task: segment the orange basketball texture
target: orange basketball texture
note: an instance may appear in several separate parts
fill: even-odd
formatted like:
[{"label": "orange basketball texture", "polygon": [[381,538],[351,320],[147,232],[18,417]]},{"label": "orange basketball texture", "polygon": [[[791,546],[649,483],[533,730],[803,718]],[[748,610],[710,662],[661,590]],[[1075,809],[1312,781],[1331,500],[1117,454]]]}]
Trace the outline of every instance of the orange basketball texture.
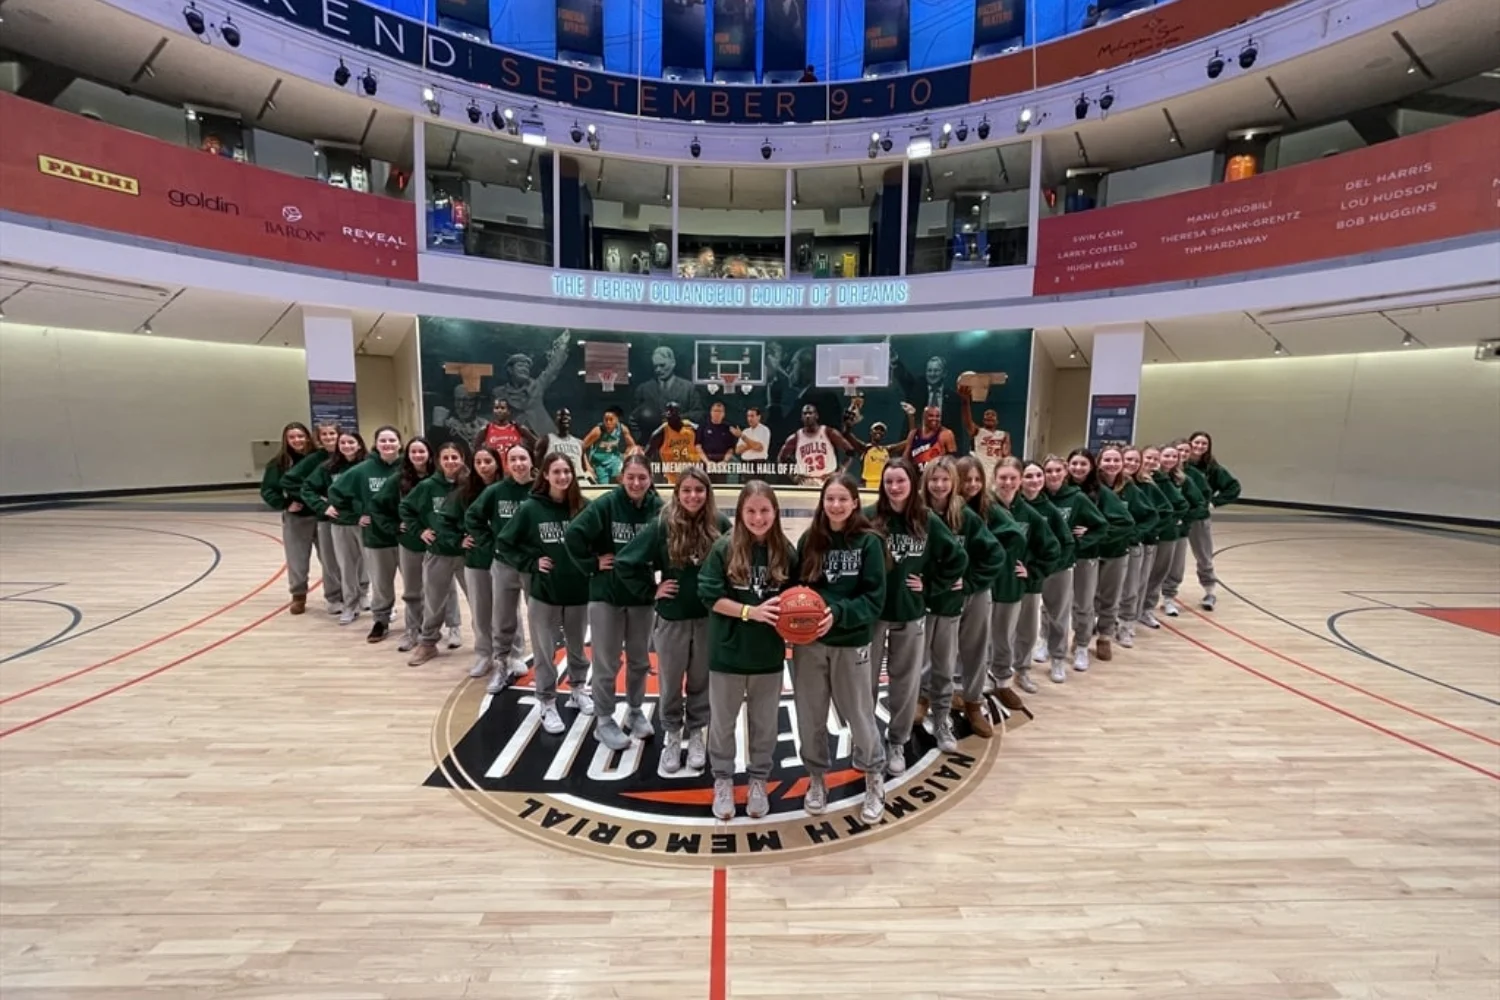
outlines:
[{"label": "orange basketball texture", "polygon": [[816,591],[804,586],[788,588],[781,596],[777,630],[780,636],[793,646],[807,644],[816,640],[819,625],[827,609],[826,603]]}]

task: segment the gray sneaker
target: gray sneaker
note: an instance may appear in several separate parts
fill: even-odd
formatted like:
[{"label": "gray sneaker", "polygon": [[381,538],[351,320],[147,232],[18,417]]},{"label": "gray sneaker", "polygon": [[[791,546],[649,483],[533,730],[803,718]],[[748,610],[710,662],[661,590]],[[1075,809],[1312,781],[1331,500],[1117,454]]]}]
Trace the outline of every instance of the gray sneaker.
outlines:
[{"label": "gray sneaker", "polygon": [[1015,685],[1025,692],[1035,694],[1038,690],[1038,686],[1032,678],[1030,670],[1023,670],[1017,672],[1015,680]]},{"label": "gray sneaker", "polygon": [[933,734],[940,752],[951,753],[957,751],[958,746],[952,726],[951,716],[945,716],[936,720]]},{"label": "gray sneaker", "polygon": [[1166,598],[1163,603],[1163,611],[1169,617],[1178,617],[1180,614],[1180,609],[1174,598]]},{"label": "gray sneaker", "polygon": [[1212,591],[1207,591],[1203,596],[1200,605],[1203,610],[1211,612],[1216,608],[1216,594]]},{"label": "gray sneaker", "polygon": [[629,748],[631,744],[630,739],[613,718],[603,718],[598,721],[596,729],[596,737],[601,744],[614,751],[623,751]]},{"label": "gray sneaker", "polygon": [[459,648],[462,644],[462,632],[460,626],[452,626],[447,630],[447,637],[446,644],[448,648],[453,649]]},{"label": "gray sneaker", "polygon": [[687,754],[687,767],[701,771],[707,766],[704,730],[700,728],[692,731],[689,736]]},{"label": "gray sneaker", "polygon": [[770,808],[765,780],[758,778],[750,778],[746,812],[751,819],[758,819],[768,815]]},{"label": "gray sneaker", "polygon": [[540,709],[540,720],[543,730],[549,734],[556,735],[563,733],[566,727],[559,714],[554,699],[542,702]]},{"label": "gray sneaker", "polygon": [[682,766],[682,749],[680,733],[674,730],[667,730],[664,734],[664,739],[660,759],[660,770],[667,774],[675,774],[679,772]]},{"label": "gray sneaker", "polygon": [[492,695],[500,693],[510,685],[512,679],[504,669],[497,669],[491,674],[490,679],[486,687],[487,693]]},{"label": "gray sneaker", "polygon": [[1139,619],[1139,623],[1151,629],[1159,629],[1161,626],[1153,611],[1148,609],[1143,611]]},{"label": "gray sneaker", "polygon": [[484,677],[489,674],[492,668],[492,664],[490,658],[485,656],[481,656],[476,658],[468,673],[468,676],[475,679]]},{"label": "gray sneaker", "polygon": [[1049,675],[1050,680],[1056,684],[1062,684],[1066,682],[1067,676],[1066,662],[1063,660],[1053,660]]},{"label": "gray sneaker", "polygon": [[893,777],[902,776],[906,770],[906,763],[904,745],[891,742],[886,745],[886,773]]},{"label": "gray sneaker", "polygon": [[876,772],[868,772],[865,776],[866,788],[861,809],[861,817],[864,822],[873,824],[879,821],[883,814],[885,797],[884,780],[883,776]]},{"label": "gray sneaker", "polygon": [[644,741],[653,737],[655,732],[641,708],[633,707],[628,710],[624,723],[624,728],[631,737]]},{"label": "gray sneaker", "polygon": [[568,707],[576,708],[581,715],[595,715],[595,705],[589,692],[577,688],[570,693],[567,703]]},{"label": "gray sneaker", "polygon": [[418,643],[418,634],[412,630],[404,633],[402,638],[397,647],[398,652],[408,652],[415,648]]},{"label": "gray sneaker", "polygon": [[359,613],[356,609],[346,606],[340,613],[338,617],[338,625],[345,626],[351,624],[358,618]]},{"label": "gray sneaker", "polygon": [[734,785],[732,779],[716,779],[714,785],[714,792],[712,810],[714,817],[724,822],[733,819],[735,814]]},{"label": "gray sneaker", "polygon": [[804,797],[804,810],[813,815],[821,815],[827,808],[827,794],[823,775],[809,775],[809,785]]}]

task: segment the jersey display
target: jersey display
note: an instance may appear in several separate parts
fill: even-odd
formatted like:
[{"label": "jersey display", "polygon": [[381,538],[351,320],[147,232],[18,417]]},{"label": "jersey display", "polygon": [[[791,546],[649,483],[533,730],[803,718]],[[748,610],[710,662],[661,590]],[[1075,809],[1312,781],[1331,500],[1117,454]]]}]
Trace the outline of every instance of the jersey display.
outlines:
[{"label": "jersey display", "polygon": [[866,449],[863,458],[861,473],[863,484],[867,489],[879,490],[884,469],[889,459],[889,449],[883,445],[872,445]]},{"label": "jersey display", "polygon": [[992,485],[995,469],[1000,459],[1006,456],[1009,437],[1005,431],[980,428],[973,437],[973,455],[983,468],[986,484]]},{"label": "jersey display", "polygon": [[589,449],[589,460],[599,483],[606,484],[614,482],[621,470],[623,462],[623,429],[618,423],[613,431],[608,431],[601,424],[598,436]]},{"label": "jersey display", "polygon": [[797,430],[794,450],[796,474],[799,478],[821,481],[827,479],[837,471],[837,460],[836,453],[825,427],[819,426],[817,430],[811,433],[804,430]]},{"label": "jersey display", "polygon": [[503,458],[508,450],[515,445],[524,443],[520,428],[513,422],[505,424],[499,424],[491,422],[485,428],[482,445],[494,451]]},{"label": "jersey display", "polygon": [[573,468],[575,476],[582,477],[584,473],[582,458],[583,450],[581,439],[571,436],[563,436],[553,433],[546,438],[546,452],[561,454],[568,459]]},{"label": "jersey display", "polygon": [[925,436],[919,433],[913,435],[908,456],[920,470],[945,454],[941,441],[943,431],[940,429],[930,436]]}]

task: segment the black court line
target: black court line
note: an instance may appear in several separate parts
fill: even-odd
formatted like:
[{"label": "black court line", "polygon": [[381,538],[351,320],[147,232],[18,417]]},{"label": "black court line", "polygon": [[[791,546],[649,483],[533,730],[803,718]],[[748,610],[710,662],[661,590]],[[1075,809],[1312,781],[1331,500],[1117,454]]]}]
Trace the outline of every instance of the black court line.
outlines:
[{"label": "black court line", "polygon": [[222,561],[222,551],[211,542],[198,536],[179,532],[133,526],[91,524],[86,526],[91,530],[105,530],[132,531],[183,538],[206,546],[212,553],[213,558],[208,567],[194,579],[161,597],[133,610],[82,630],[69,632],[0,659],[0,665],[65,643],[92,633],[142,613],[178,596],[200,583],[217,570]]},{"label": "black court line", "polygon": [[1397,611],[1409,613],[1406,608],[1392,605],[1385,606],[1347,609],[1334,613],[1327,618],[1326,625],[1329,630],[1343,646],[1360,655],[1417,678],[1494,705],[1500,706],[1500,700],[1489,697],[1428,676],[1390,662],[1370,652],[1346,637],[1338,627],[1338,621],[1345,616],[1367,612],[1384,612]]},{"label": "black court line", "polygon": [[[1228,585],[1220,578],[1219,587],[1254,609],[1304,634],[1334,647],[1360,656],[1371,661],[1455,692],[1500,707],[1500,700],[1447,683],[1393,663],[1343,639],[1342,635],[1335,630],[1336,640],[1309,629],[1278,614],[1250,599]],[[1237,543],[1215,550],[1215,556],[1240,548],[1266,544],[1294,542],[1302,543],[1325,539],[1305,537],[1266,539]],[[1388,608],[1349,610],[1390,610]],[[1328,620],[1333,622],[1336,615]]]},{"label": "black court line", "polygon": [[28,587],[28,589],[0,597],[0,600],[13,599],[47,591],[65,585],[63,581],[50,582],[32,581],[0,581],[0,588],[15,586]]},{"label": "black court line", "polygon": [[70,614],[70,620],[66,626],[47,639],[32,648],[44,648],[60,641],[75,629],[82,619],[82,611],[75,606],[68,603],[39,598],[19,596],[0,597],[0,602],[10,602],[34,604],[61,608]]}]

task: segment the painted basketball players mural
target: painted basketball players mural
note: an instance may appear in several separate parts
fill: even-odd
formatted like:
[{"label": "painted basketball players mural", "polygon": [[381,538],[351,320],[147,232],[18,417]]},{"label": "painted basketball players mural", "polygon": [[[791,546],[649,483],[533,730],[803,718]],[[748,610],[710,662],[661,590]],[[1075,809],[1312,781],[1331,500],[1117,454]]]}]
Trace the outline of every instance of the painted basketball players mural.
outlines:
[{"label": "painted basketball players mural", "polygon": [[[840,337],[831,344],[887,345],[889,365],[847,395],[835,372],[819,372],[818,349],[831,341],[704,335],[648,335],[574,330],[424,317],[420,323],[424,427],[435,448],[450,440],[507,448],[519,442],[535,450],[545,442],[561,442],[584,483],[613,484],[625,456],[638,450],[646,453],[658,484],[671,483],[687,462],[706,462],[714,482],[743,482],[751,478],[818,485],[835,473],[849,473],[862,482],[876,481],[887,457],[903,454],[922,465],[943,455],[972,455],[990,469],[1024,431],[1031,331],[972,331],[894,337]],[[611,358],[606,372],[598,357]],[[566,428],[556,421],[564,409]]]}]

